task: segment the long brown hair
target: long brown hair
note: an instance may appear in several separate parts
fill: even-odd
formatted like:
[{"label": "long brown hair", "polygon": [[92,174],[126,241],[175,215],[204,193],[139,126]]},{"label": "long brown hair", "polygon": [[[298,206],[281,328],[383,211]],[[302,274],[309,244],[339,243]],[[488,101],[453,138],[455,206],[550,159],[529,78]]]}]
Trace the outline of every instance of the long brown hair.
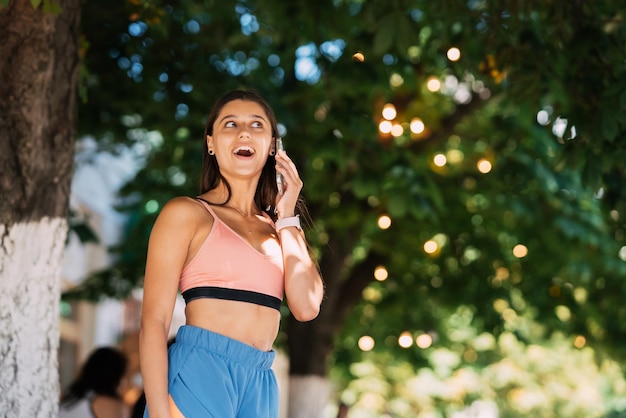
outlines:
[{"label": "long brown hair", "polygon": [[[274,111],[266,100],[254,89],[239,89],[228,92],[216,101],[207,118],[203,140],[202,175],[200,183],[200,194],[205,193],[216,188],[222,181],[226,187],[228,195],[226,200],[215,205],[225,205],[231,198],[231,186],[221,173],[217,160],[214,155],[208,155],[208,147],[206,139],[208,135],[213,135],[213,126],[223,107],[230,102],[236,100],[252,101],[260,105],[264,111],[269,121],[274,142],[278,136],[278,124]],[[263,167],[254,198],[255,204],[262,210],[269,214],[274,220],[276,219],[275,208],[277,193],[275,161],[274,157],[270,156]],[[301,196],[299,196],[296,212],[305,215],[307,211]]]}]

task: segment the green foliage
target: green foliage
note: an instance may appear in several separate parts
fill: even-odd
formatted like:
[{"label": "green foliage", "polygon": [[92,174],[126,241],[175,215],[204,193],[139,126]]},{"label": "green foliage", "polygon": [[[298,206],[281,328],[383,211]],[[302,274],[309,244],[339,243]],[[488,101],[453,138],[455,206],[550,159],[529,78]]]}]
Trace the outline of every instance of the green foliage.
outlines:
[{"label": "green foliage", "polygon": [[[52,0],[30,0],[33,9],[38,9],[43,3],[43,11],[47,13],[59,14],[61,12],[61,8],[60,4]],[[0,9],[8,6],[11,0],[0,0]]]},{"label": "green foliage", "polygon": [[592,348],[575,349],[573,340],[557,332],[545,338],[543,326],[526,317],[512,317],[507,330],[497,337],[471,327],[471,309],[462,306],[446,320],[448,337],[453,343],[447,346],[437,345],[422,349],[412,347],[406,351],[420,351],[426,362],[412,363],[382,352],[366,356],[362,361],[351,365],[349,378],[336,376],[337,381],[345,381],[345,388],[340,395],[341,400],[351,406],[351,412],[361,417],[398,416],[424,417],[465,416],[504,416],[512,418],[534,416],[561,418],[624,416],[626,412],[626,383],[620,365],[609,358],[599,357]]},{"label": "green foliage", "polygon": [[[55,1],[51,0],[30,0],[33,9],[37,9],[41,6],[43,6],[43,11],[46,13],[59,14],[62,9],[60,4]],[[4,7],[7,6],[10,0],[2,0],[0,3],[0,7]]]},{"label": "green foliage", "polygon": [[[126,241],[117,249],[119,264],[84,283],[81,295],[122,297],[141,282],[147,238],[157,210],[174,195],[197,193],[204,119],[212,102],[227,89],[252,85],[270,100],[284,129],[285,146],[298,165],[305,184],[305,196],[316,224],[309,234],[323,269],[329,298],[322,310],[344,326],[311,328],[311,333],[338,329],[341,333],[321,336],[330,346],[332,372],[361,379],[349,365],[373,359],[400,371],[401,377],[373,380],[400,396],[399,382],[408,382],[407,363],[412,365],[413,382],[436,381],[439,385],[470,376],[508,416],[522,416],[511,393],[533,393],[549,376],[520,373],[522,381],[489,387],[489,378],[499,367],[520,366],[540,351],[547,362],[557,355],[589,366],[588,372],[603,386],[611,378],[592,368],[591,352],[610,361],[624,362],[620,342],[626,335],[626,313],[621,296],[626,290],[625,234],[626,128],[626,63],[622,57],[626,43],[625,6],[620,2],[347,1],[293,2],[262,0],[237,3],[206,1],[155,2],[87,1],[83,17],[86,50],[83,86],[87,99],[80,107],[80,132],[98,135],[102,143],[149,144],[149,164],[124,191],[131,215]],[[573,413],[556,392],[530,412],[558,411],[566,416],[598,416],[609,411],[572,403]],[[475,392],[454,395],[430,394],[430,406],[451,413],[479,399]],[[404,133],[396,137],[377,131],[384,104],[393,102]],[[402,333],[435,335],[432,349],[406,351],[396,343]],[[583,378],[564,367],[556,369],[571,393],[582,389]],[[498,343],[470,361],[464,357],[468,346],[488,338]],[[304,56],[313,62],[320,78],[305,78],[294,70]],[[447,375],[438,375],[439,357],[461,359]],[[373,353],[362,353],[355,344],[365,334],[377,341]],[[471,311],[470,320],[454,327],[448,323],[462,308]],[[583,337],[588,348],[559,350],[559,344]],[[426,125],[423,133],[409,133],[409,122],[418,117]],[[389,276],[382,282],[375,281],[372,268],[383,265]],[[376,225],[381,214],[391,216],[391,228],[383,230]],[[513,331],[503,312],[525,320]],[[451,62],[446,55],[451,46],[460,49],[460,60]],[[618,392],[608,390],[594,393],[606,402]],[[431,239],[438,247],[430,254],[423,247]],[[528,251],[524,257],[512,253],[519,244]],[[488,172],[478,171],[479,162],[492,165]],[[435,157],[446,157],[445,165],[435,165]],[[514,340],[512,352],[501,345]],[[471,336],[461,340],[453,336],[465,332]],[[426,87],[434,79],[441,88]]]}]

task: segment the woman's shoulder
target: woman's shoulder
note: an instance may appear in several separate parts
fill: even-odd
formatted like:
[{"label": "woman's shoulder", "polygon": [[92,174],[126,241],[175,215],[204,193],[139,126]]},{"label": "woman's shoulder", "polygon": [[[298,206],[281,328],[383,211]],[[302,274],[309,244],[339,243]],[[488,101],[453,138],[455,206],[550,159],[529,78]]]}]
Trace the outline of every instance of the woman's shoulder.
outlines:
[{"label": "woman's shoulder", "polygon": [[181,232],[186,231],[193,233],[199,226],[208,224],[212,225],[212,217],[208,210],[203,205],[200,201],[192,197],[180,196],[171,199],[163,206],[158,216],[155,226],[160,229],[165,228],[164,230]]},{"label": "woman's shoulder", "polygon": [[170,199],[162,208],[159,216],[172,216],[177,217],[183,216],[188,218],[192,218],[202,216],[206,216],[207,211],[199,200],[195,198],[186,196],[181,196]]},{"label": "woman's shoulder", "polygon": [[188,196],[177,196],[167,201],[163,207],[163,209],[169,208],[171,210],[191,210],[194,208],[201,207],[199,202],[197,198]]}]

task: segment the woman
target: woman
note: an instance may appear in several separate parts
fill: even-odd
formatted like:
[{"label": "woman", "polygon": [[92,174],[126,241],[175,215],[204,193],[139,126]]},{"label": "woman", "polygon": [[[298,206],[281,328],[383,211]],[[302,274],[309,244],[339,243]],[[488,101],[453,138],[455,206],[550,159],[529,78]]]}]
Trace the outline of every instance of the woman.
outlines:
[{"label": "woman", "polygon": [[120,395],[120,387],[127,368],[127,359],[124,354],[116,349],[108,347],[104,347],[96,350],[91,354],[83,366],[79,375],[71,384],[61,398],[59,416],[61,418],[87,418],[91,417],[102,418],[125,418],[129,416],[129,409]]},{"label": "woman", "polygon": [[[195,198],[177,196],[164,206],[154,225],[149,242],[145,275],[140,340],[140,359],[147,402],[146,416],[159,417],[273,418],[278,416],[278,389],[271,365],[275,354],[272,347],[279,328],[281,303],[284,295],[291,312],[297,320],[308,321],[317,317],[323,296],[323,283],[316,264],[311,258],[296,212],[302,186],[296,167],[284,151],[275,149],[278,136],[276,116],[267,102],[254,91],[238,90],[226,94],[216,102],[208,117],[203,144],[203,168],[200,195]],[[168,351],[166,345],[176,296],[179,289],[186,302],[186,324],[179,329],[174,343]],[[276,182],[277,173],[283,176],[283,193],[278,195]]]}]

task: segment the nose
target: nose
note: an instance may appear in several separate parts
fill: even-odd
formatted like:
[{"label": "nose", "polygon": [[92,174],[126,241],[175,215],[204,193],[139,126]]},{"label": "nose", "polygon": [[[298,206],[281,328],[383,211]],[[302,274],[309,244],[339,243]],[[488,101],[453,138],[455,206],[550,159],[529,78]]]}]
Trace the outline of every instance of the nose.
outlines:
[{"label": "nose", "polygon": [[250,134],[247,128],[246,129],[245,127],[241,129],[239,133],[239,138],[250,138]]}]

